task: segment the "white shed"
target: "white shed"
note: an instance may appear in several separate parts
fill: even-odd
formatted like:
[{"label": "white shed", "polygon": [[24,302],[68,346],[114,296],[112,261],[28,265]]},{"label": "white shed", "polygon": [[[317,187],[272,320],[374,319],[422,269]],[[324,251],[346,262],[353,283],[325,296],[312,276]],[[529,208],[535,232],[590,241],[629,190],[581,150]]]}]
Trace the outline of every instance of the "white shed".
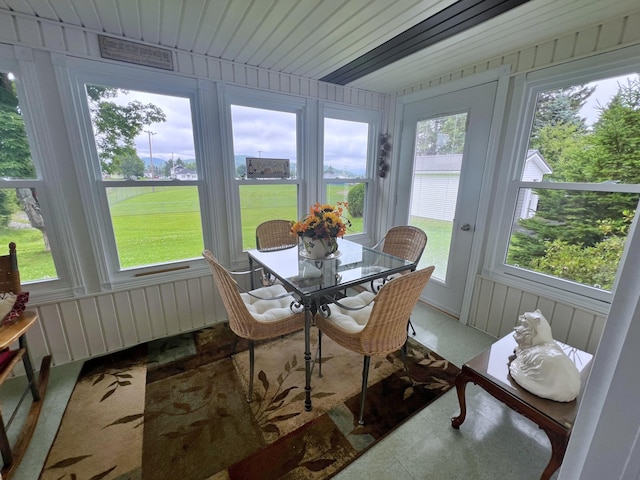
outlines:
[{"label": "white shed", "polygon": [[[454,221],[455,211],[462,160],[462,154],[446,154],[444,155],[435,155],[417,156],[415,160],[413,185],[410,214],[415,216],[447,221]],[[527,181],[540,181],[545,174],[551,174],[552,170],[537,150],[528,150],[522,180]],[[537,207],[538,197],[530,190],[522,190],[520,194],[517,209],[519,218],[528,218],[533,216]]]}]

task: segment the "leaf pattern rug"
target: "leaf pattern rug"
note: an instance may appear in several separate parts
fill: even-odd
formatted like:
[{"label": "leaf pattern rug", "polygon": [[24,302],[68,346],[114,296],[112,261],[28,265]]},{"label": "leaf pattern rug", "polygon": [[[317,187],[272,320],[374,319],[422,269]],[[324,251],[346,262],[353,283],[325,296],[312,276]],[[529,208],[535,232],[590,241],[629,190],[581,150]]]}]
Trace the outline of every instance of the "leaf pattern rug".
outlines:
[{"label": "leaf pattern rug", "polygon": [[[400,352],[386,357],[372,357],[365,411],[365,425],[358,425],[362,363],[362,357],[339,346],[324,335],[322,345],[322,377],[316,363],[312,377],[312,412],[304,411],[304,335],[302,331],[271,341],[258,343],[255,352],[256,369],[253,403],[247,403],[249,361],[246,341],[237,339],[225,323],[196,332],[149,343],[87,361],[82,369],[40,476],[40,480],[113,479],[149,480],[176,479],[187,480],[272,479],[326,479],[338,472],[391,431],[452,387],[459,368],[410,338],[408,352],[410,378],[404,370]],[[312,353],[317,349],[317,335],[312,334]]]}]

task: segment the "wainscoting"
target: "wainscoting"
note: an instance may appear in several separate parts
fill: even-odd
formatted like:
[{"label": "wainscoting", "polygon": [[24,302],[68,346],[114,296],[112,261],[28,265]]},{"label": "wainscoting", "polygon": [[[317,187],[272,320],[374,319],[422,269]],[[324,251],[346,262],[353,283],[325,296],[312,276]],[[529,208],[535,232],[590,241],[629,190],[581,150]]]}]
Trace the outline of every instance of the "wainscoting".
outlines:
[{"label": "wainscoting", "polygon": [[570,305],[562,303],[487,279],[486,277],[478,276],[475,284],[469,324],[480,330],[498,338],[508,334],[517,323],[518,317],[522,313],[540,309],[543,314],[550,324],[555,339],[591,353],[595,353],[604,328],[606,316]]},{"label": "wainscoting", "polygon": [[[51,354],[53,366],[88,358],[123,349],[144,342],[198,329],[225,320],[225,313],[214,289],[213,280],[210,274],[197,278],[124,291],[94,295],[35,307],[41,317],[37,327],[31,329],[27,335],[31,356],[35,366],[39,368],[42,357]],[[24,371],[16,368],[16,375],[22,375]]]},{"label": "wainscoting", "polygon": [[[40,316],[40,323],[27,334],[33,363],[39,367],[42,358],[50,353],[53,357],[53,365],[59,365],[88,358],[123,349],[144,342],[194,330],[223,321],[226,315],[213,284],[211,274],[195,278],[125,291],[100,294],[35,307]],[[583,309],[553,301],[479,276],[474,291],[470,325],[497,338],[512,332],[521,313],[539,308],[551,324],[554,338],[594,354],[602,333],[606,317]],[[16,369],[16,375],[24,374],[20,369]]]}]

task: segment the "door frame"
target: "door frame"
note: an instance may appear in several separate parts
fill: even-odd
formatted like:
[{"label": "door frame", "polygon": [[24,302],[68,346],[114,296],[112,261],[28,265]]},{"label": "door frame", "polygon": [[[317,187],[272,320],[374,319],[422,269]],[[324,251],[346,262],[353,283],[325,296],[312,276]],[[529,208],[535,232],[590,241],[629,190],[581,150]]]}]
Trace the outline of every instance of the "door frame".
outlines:
[{"label": "door frame", "polygon": [[[398,97],[396,101],[394,129],[393,138],[401,139],[405,106],[409,104],[488,83],[497,81],[497,85],[493,110],[491,114],[491,122],[484,171],[482,178],[474,238],[472,242],[469,265],[459,320],[462,324],[468,324],[476,277],[480,272],[483,264],[486,240],[486,229],[489,219],[492,187],[496,179],[494,173],[497,167],[497,159],[500,148],[498,144],[503,122],[506,117],[511,65],[504,65],[498,68],[442,84],[416,92]],[[399,168],[393,169],[394,173],[392,190],[393,194],[389,197],[395,199],[395,203],[390,221],[390,226],[397,224],[396,208],[398,204],[400,175],[398,174]],[[400,144],[394,148],[394,160],[398,165],[400,161]]]}]

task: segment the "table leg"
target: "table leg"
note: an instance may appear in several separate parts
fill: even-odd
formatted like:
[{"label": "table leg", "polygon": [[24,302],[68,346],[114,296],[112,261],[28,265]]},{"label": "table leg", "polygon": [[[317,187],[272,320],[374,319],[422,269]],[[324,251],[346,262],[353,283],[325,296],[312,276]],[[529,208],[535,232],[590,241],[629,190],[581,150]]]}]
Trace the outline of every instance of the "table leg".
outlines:
[{"label": "table leg", "polygon": [[305,349],[304,353],[305,363],[305,411],[311,411],[312,407],[311,402],[311,374],[312,370],[311,357],[311,348],[310,335],[312,323],[311,303],[305,302],[304,306],[305,312],[305,325],[304,329],[305,343]]},{"label": "table leg", "polygon": [[466,417],[466,405],[465,392],[466,386],[470,379],[465,373],[464,368],[457,376],[455,382],[456,389],[460,407],[460,412],[459,416],[451,418],[452,427],[458,430],[460,426],[464,421]]},{"label": "table leg", "polygon": [[540,478],[540,480],[548,480],[552,475],[560,466],[564,457],[568,443],[569,437],[557,433],[543,428],[551,443],[552,451],[551,457]]}]

